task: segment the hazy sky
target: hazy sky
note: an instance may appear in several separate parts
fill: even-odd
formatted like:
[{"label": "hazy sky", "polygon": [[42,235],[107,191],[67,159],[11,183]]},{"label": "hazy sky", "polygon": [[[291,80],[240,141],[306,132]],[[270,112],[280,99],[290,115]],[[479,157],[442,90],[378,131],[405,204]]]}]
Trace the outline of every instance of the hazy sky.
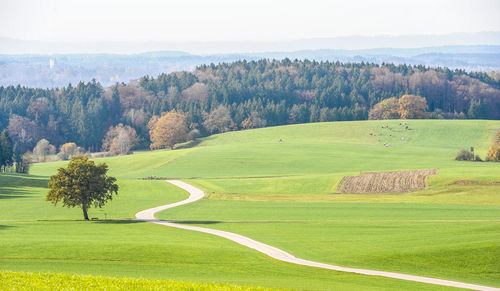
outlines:
[{"label": "hazy sky", "polygon": [[204,0],[158,1],[149,0],[133,1],[87,0],[83,1],[31,0],[0,0],[0,36],[32,40],[132,40],[185,41],[219,41],[223,40],[240,41],[262,41],[355,35],[364,35],[441,34],[457,32],[500,31],[500,0],[422,0],[414,1],[392,0],[365,1],[359,0],[324,1],[314,0],[299,1],[263,0]]}]

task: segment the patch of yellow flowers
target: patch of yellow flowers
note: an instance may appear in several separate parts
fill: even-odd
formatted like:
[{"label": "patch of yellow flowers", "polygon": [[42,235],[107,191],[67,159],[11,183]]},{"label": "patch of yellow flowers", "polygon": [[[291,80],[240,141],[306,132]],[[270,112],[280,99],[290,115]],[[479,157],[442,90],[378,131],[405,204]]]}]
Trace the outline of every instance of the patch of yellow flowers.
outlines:
[{"label": "patch of yellow flowers", "polygon": [[248,287],[224,284],[212,283],[201,283],[148,279],[124,278],[99,276],[68,274],[52,273],[34,273],[22,272],[0,271],[0,290],[224,290],[222,291],[231,290],[258,290],[262,291],[273,290],[268,288],[254,287]]}]

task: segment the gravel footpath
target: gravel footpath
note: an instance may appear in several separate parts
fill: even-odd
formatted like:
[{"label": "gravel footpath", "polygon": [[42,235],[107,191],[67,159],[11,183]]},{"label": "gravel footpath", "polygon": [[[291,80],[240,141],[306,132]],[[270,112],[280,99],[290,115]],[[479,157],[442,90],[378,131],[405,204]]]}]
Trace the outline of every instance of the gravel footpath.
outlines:
[{"label": "gravel footpath", "polygon": [[181,181],[175,180],[166,180],[170,183],[187,191],[191,195],[186,200],[141,211],[136,214],[136,219],[176,228],[202,232],[222,237],[247,247],[254,249],[275,259],[295,264],[339,271],[392,278],[418,282],[476,290],[494,291],[500,291],[500,288],[491,287],[460,282],[433,278],[389,272],[363,269],[343,267],[301,259],[294,256],[280,249],[254,240],[244,236],[229,232],[201,227],[185,225],[156,219],[154,213],[167,209],[194,202],[203,198],[205,193],[202,190]]}]

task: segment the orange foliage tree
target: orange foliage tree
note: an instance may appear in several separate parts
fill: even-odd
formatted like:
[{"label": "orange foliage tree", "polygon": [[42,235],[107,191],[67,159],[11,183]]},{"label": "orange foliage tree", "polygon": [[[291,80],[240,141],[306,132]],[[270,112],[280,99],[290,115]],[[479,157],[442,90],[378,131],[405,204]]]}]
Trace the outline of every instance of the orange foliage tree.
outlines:
[{"label": "orange foliage tree", "polygon": [[168,148],[172,149],[175,144],[186,141],[188,134],[188,128],[186,122],[186,118],[183,114],[172,111],[165,114],[160,117],[154,117],[150,120],[148,124],[151,142],[150,147],[152,149]]},{"label": "orange foliage tree", "polygon": [[427,112],[428,107],[425,98],[413,95],[405,95],[400,98],[398,102],[399,104],[399,108],[398,112],[400,116],[400,118],[405,119],[422,119],[429,118],[429,112]]},{"label": "orange foliage tree", "polygon": [[394,97],[383,100],[375,105],[374,108],[369,111],[369,118],[370,120],[393,119],[398,119],[399,115],[398,111],[399,107],[398,100]]},{"label": "orange foliage tree", "polygon": [[499,162],[500,160],[500,131],[497,133],[487,154],[486,160],[489,161],[494,161]]}]

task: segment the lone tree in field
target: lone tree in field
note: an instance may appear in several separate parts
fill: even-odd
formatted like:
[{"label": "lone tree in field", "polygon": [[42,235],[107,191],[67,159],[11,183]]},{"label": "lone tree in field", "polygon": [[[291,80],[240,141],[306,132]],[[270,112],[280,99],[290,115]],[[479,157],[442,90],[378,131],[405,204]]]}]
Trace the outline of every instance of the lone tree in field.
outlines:
[{"label": "lone tree in field", "polygon": [[118,194],[118,185],[115,184],[116,178],[107,176],[108,167],[105,163],[101,163],[96,166],[94,162],[89,160],[87,156],[73,156],[70,161],[67,168],[59,168],[58,173],[50,178],[49,189],[46,199],[56,205],[61,200],[64,206],[71,207],[80,206],[83,211],[84,219],[89,220],[87,210],[92,206],[101,208],[107,201],[112,199],[112,193]]}]

